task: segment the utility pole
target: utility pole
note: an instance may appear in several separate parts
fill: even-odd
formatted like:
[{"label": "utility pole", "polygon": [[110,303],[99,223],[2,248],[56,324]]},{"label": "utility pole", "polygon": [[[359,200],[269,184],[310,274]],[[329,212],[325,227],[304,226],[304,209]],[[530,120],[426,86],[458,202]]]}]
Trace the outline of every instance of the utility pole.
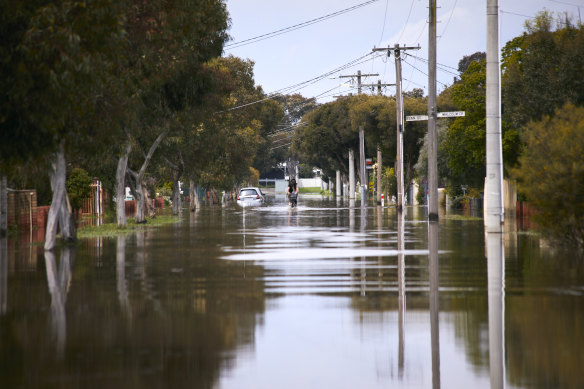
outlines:
[{"label": "utility pole", "polygon": [[377,91],[379,96],[383,95],[382,94],[382,87],[389,86],[395,86],[395,84],[391,83],[382,83],[381,80],[377,80],[379,81],[375,84],[362,84],[362,87],[369,87],[373,88],[377,87]]},{"label": "utility pole", "polygon": [[[359,128],[359,135],[360,167],[359,171],[360,179],[360,184],[361,206],[365,206],[366,197],[367,193],[367,184],[365,183],[366,175],[365,161],[364,148],[364,131],[361,125]],[[358,94],[361,95],[362,85],[361,81],[362,77],[374,76],[378,76],[380,74],[362,74],[360,70],[359,70],[356,75],[340,75],[339,78],[350,78],[357,77],[358,89]],[[349,150],[349,158],[351,163],[353,152],[353,150]],[[354,180],[353,183],[353,187],[350,191],[354,190]]]},{"label": "utility pole", "polygon": [[429,200],[428,217],[430,221],[438,221],[438,205],[437,150],[437,140],[436,121],[437,117],[436,96],[436,0],[429,0],[429,36],[428,59],[428,73],[429,83],[428,92],[428,180]]},{"label": "utility pole", "polygon": [[[403,127],[404,117],[402,89],[401,64],[401,51],[421,49],[419,46],[415,47],[399,46],[399,44],[395,44],[393,49],[394,53],[396,68],[396,106],[397,128],[397,144],[396,167],[396,172],[398,188],[397,201],[397,209],[399,213],[403,210],[404,191],[403,157]],[[373,48],[373,51],[387,51],[389,57],[391,50],[390,47],[386,48]]]},{"label": "utility pole", "polygon": [[484,222],[487,232],[499,233],[503,232],[504,219],[502,169],[503,171],[500,104],[500,82],[499,49],[498,0],[487,0],[487,23],[486,92],[486,176],[484,197],[486,202]]},{"label": "utility pole", "polygon": [[[379,144],[377,146],[377,180],[376,178],[377,183],[376,200],[377,204],[381,204],[381,194],[382,190],[381,186],[382,172],[382,157],[381,148]],[[382,83],[381,80],[378,80],[377,84],[364,84],[361,86],[368,87],[377,87],[378,96],[382,96],[382,87],[389,86],[394,86],[397,84],[386,83]]]}]

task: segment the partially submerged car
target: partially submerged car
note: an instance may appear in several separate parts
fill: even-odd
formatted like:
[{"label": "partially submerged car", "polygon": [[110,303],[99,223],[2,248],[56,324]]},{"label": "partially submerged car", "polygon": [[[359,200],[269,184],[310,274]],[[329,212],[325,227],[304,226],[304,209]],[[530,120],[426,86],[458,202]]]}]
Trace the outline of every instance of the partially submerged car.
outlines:
[{"label": "partially submerged car", "polygon": [[240,206],[249,206],[260,205],[265,202],[265,196],[259,188],[255,187],[248,187],[240,189],[239,193],[237,197],[237,204]]}]

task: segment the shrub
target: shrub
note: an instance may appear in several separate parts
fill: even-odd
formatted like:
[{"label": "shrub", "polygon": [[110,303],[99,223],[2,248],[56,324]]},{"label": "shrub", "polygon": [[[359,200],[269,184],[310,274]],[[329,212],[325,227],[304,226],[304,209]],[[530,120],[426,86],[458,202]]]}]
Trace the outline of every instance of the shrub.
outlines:
[{"label": "shrub", "polygon": [[520,191],[525,195],[538,211],[536,221],[551,238],[584,248],[584,107],[577,107],[568,102],[563,108],[556,110],[554,117],[544,117],[541,121],[528,124],[524,133],[525,150],[519,159],[520,167],[512,172],[518,181]]}]

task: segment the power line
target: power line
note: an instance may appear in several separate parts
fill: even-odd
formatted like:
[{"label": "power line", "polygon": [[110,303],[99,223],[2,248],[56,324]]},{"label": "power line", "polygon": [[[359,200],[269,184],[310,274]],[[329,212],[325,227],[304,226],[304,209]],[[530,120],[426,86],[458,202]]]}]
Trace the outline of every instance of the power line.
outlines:
[{"label": "power line", "polygon": [[[404,59],[404,62],[419,72],[425,75],[426,76],[428,76],[428,74],[421,70],[409,63]],[[446,87],[448,86],[448,85],[437,80],[436,80],[437,82]]]},{"label": "power line", "polygon": [[329,14],[304,22],[267,33],[240,41],[225,45],[224,47],[231,49],[240,47],[261,41],[267,39],[308,26],[329,19],[374,3],[381,0],[370,0],[351,7]]},{"label": "power line", "polygon": [[397,40],[399,42],[400,42],[402,37],[404,33],[410,18],[414,3],[414,0],[412,0],[410,8],[406,21],[399,37]]},{"label": "power line", "polygon": [[579,5],[567,2],[556,0],[549,0],[549,1],[561,4],[573,6],[580,8],[584,8],[584,5]]},{"label": "power line", "polygon": [[[448,73],[455,76],[459,76],[459,73],[455,73],[445,68],[453,69],[458,71],[459,70],[455,68],[447,65],[436,63],[441,67],[437,67],[438,69],[446,73]],[[408,55],[414,58],[422,61],[426,63],[428,63],[428,60],[422,57],[418,57],[414,55]]]},{"label": "power line", "polygon": [[447,22],[441,34],[439,39],[443,38],[442,37],[445,33],[447,29],[453,14],[456,8],[456,7],[458,0],[456,0],[453,7]]},{"label": "power line", "polygon": [[362,61],[365,58],[373,54],[370,52],[349,62],[341,66],[323,74],[308,80],[286,87],[282,88],[271,93],[265,98],[220,111],[216,112],[216,114],[232,111],[265,101],[281,95],[294,93],[308,86],[324,79],[336,73],[358,65],[378,57],[378,56]]},{"label": "power line", "polygon": [[387,12],[389,0],[386,0],[383,25],[381,34],[379,44],[380,45],[383,39],[383,38],[385,27],[387,16]]}]

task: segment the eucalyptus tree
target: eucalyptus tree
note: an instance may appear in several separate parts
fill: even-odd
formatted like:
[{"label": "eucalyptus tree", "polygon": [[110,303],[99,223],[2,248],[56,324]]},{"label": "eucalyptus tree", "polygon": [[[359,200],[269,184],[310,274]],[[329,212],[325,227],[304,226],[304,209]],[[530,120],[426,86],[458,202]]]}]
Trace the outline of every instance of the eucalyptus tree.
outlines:
[{"label": "eucalyptus tree", "polygon": [[[127,139],[121,150],[116,177],[117,208],[118,225],[125,225],[125,217],[122,194],[125,183],[124,177],[128,171],[137,197],[136,222],[144,222],[144,209],[143,180],[153,154],[159,145],[172,129],[180,126],[180,113],[196,104],[203,104],[205,94],[207,90],[205,80],[199,76],[204,63],[221,54],[224,43],[227,39],[228,18],[225,3],[221,0],[200,0],[188,2],[179,0],[146,2],[135,0],[125,0],[128,4],[126,16],[126,27],[128,44],[127,57],[127,95],[132,107],[138,110],[137,119],[129,124],[125,129]],[[127,170],[127,162],[133,145],[141,145],[141,155],[140,162],[133,161],[134,169]]]},{"label": "eucalyptus tree", "polygon": [[71,219],[71,210],[65,186],[66,170],[66,157],[68,150],[92,144],[101,137],[106,129],[95,120],[103,108],[103,100],[112,84],[112,75],[118,70],[119,52],[124,35],[120,2],[108,0],[97,0],[88,4],[69,1],[58,1],[0,2],[0,12],[3,37],[0,52],[3,97],[0,119],[3,136],[1,153],[3,167],[15,163],[23,163],[32,158],[48,156],[51,162],[50,175],[53,194],[46,232],[45,249],[49,250],[55,248],[57,227],[60,223],[63,240],[70,241],[76,238],[75,226]]},{"label": "eucalyptus tree", "polygon": [[231,56],[223,58],[218,58],[210,64],[222,80],[222,95],[217,101],[217,112],[192,129],[193,135],[189,140],[190,159],[186,171],[190,178],[202,187],[230,190],[248,179],[254,166],[262,164],[265,150],[270,144],[269,134],[273,133],[283,116],[283,109],[279,103],[267,98],[261,87],[255,85],[252,61]]}]

